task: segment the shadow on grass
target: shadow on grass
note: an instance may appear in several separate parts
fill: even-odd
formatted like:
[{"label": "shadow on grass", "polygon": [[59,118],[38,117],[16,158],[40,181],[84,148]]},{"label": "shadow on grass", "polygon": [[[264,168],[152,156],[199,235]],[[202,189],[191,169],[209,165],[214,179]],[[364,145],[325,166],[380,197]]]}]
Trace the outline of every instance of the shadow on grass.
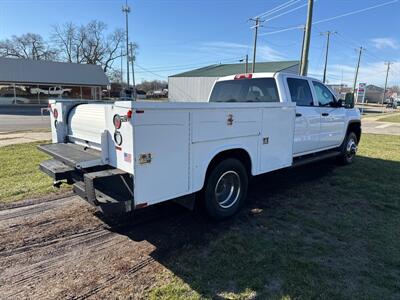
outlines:
[{"label": "shadow on grass", "polygon": [[[352,166],[338,167],[331,161],[271,173],[253,178],[250,186],[247,203],[240,213],[230,220],[218,223],[207,220],[201,212],[191,212],[171,203],[162,204],[151,209],[140,211],[136,219],[137,225],[115,230],[136,241],[146,240],[157,247],[151,256],[173,273],[164,283],[149,294],[155,299],[171,298],[211,298],[215,299],[236,298],[280,298],[286,296],[296,298],[400,298],[400,202],[399,192],[400,174],[400,162],[360,157]],[[154,216],[147,223],[150,214]]]}]

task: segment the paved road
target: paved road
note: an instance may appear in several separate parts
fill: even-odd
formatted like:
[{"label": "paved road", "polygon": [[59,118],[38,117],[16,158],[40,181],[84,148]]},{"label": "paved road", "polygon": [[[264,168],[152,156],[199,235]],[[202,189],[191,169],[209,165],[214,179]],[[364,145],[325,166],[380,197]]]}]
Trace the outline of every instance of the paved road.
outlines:
[{"label": "paved road", "polygon": [[41,116],[41,107],[37,106],[27,106],[5,105],[0,105],[0,132],[21,131],[48,129],[50,128],[50,120],[49,115]]}]

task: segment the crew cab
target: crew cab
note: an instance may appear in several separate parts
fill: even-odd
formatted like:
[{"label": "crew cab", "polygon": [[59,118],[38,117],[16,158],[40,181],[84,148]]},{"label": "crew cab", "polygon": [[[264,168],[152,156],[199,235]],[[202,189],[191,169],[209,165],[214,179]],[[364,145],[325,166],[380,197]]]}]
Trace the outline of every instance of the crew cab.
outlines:
[{"label": "crew cab", "polygon": [[336,98],[330,89],[316,79],[282,73],[252,73],[234,75],[221,78],[216,81],[207,102],[196,103],[135,101],[93,102],[59,99],[50,101],[52,137],[52,144],[40,145],[39,149],[51,155],[53,159],[42,162],[39,168],[54,179],[56,185],[64,181],[74,185],[74,191],[84,199],[97,206],[105,213],[127,212],[172,199],[192,208],[194,200],[202,202],[208,215],[216,220],[231,216],[238,211],[246,198],[249,179],[253,176],[330,157],[336,157],[340,163],[349,164],[353,161],[361,134],[360,112],[351,104],[345,105],[342,100]]}]

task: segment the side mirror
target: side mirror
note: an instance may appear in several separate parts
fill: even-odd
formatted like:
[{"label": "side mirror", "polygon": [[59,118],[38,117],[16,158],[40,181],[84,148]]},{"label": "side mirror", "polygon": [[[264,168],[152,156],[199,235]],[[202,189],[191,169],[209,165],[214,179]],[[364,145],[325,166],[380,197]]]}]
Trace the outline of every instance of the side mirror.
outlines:
[{"label": "side mirror", "polygon": [[354,99],[355,101],[354,93],[349,93],[351,92],[347,93],[346,92],[345,101],[345,107],[349,108],[353,108],[354,106]]}]

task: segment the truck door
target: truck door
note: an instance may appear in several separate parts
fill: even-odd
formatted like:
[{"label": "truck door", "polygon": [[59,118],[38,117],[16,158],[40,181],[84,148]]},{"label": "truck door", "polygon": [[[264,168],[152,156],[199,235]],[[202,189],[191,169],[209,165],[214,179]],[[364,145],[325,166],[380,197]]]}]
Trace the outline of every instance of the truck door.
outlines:
[{"label": "truck door", "polygon": [[320,114],[320,120],[321,124],[320,133],[320,144],[319,148],[327,148],[339,146],[342,142],[344,136],[345,124],[345,108],[334,106],[337,102],[336,98],[328,88],[323,84],[317,81],[313,81],[312,83],[316,100],[318,101],[318,110]]},{"label": "truck door", "polygon": [[310,86],[309,80],[301,78],[288,77],[286,80],[288,89],[290,93],[291,101],[296,103],[296,114],[294,138],[293,149],[293,154],[296,155],[305,154],[314,151],[319,148],[320,122],[320,113],[313,98]]}]

